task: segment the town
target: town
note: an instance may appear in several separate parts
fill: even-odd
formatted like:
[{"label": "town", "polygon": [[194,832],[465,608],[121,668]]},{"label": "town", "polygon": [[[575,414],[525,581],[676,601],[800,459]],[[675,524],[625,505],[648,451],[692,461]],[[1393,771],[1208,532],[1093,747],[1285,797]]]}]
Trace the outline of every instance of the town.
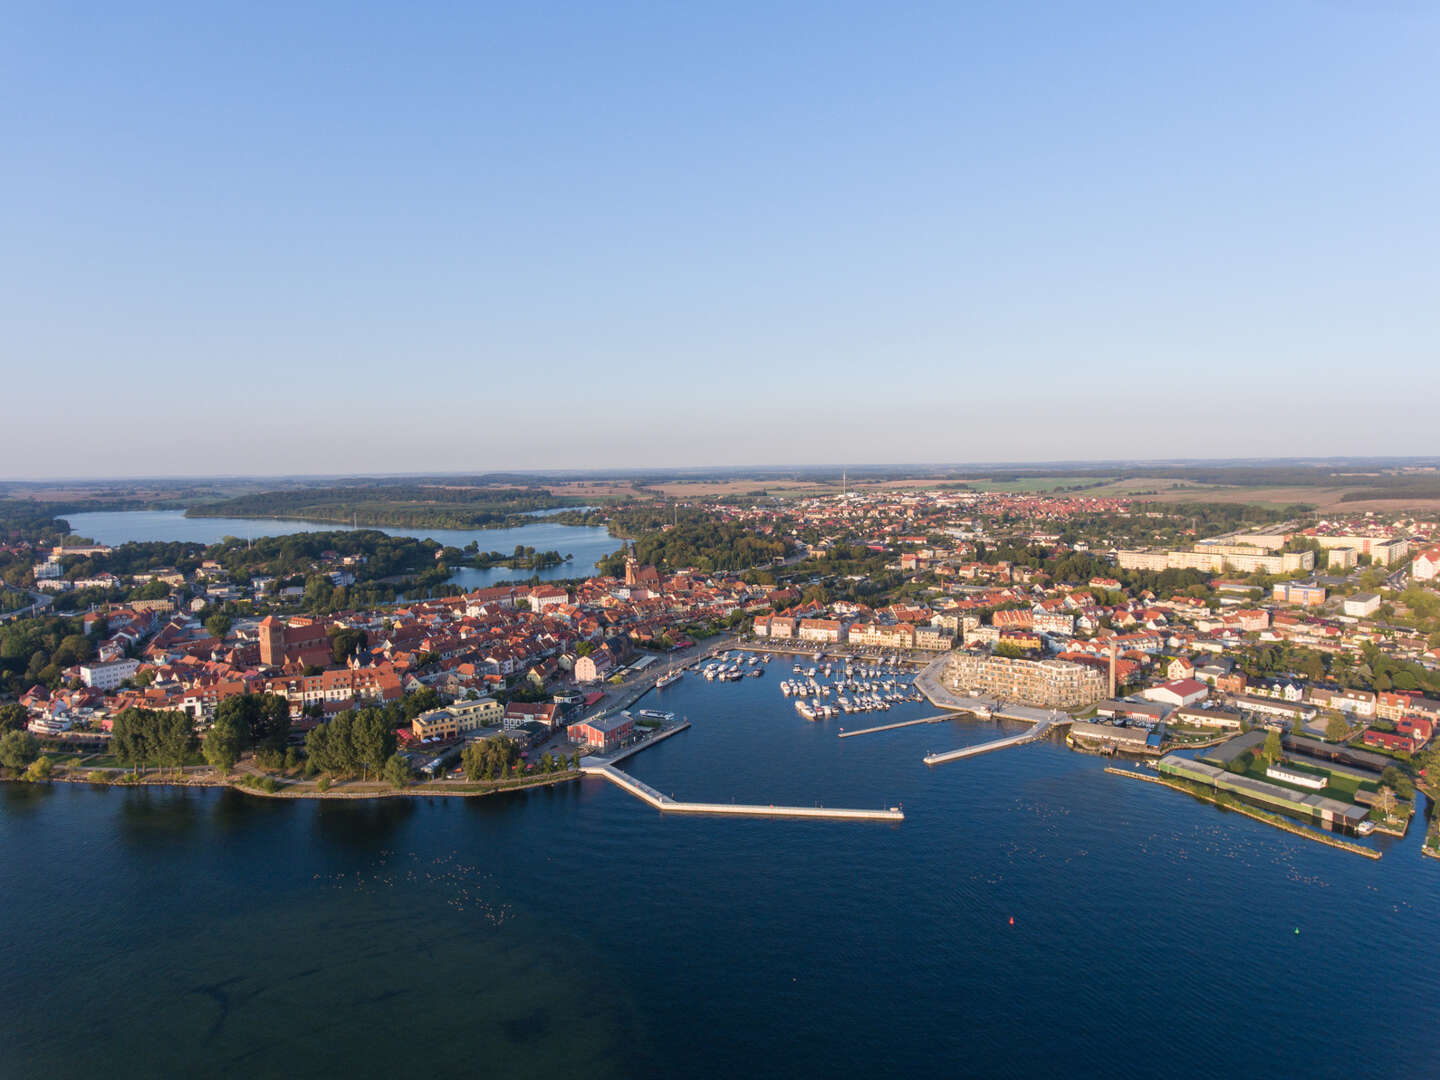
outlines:
[{"label": "town", "polygon": [[[650,688],[734,645],[762,651],[881,657],[936,676],[956,707],[984,716],[1053,709],[1074,750],[1137,759],[1174,786],[1353,835],[1406,830],[1417,788],[1431,790],[1435,727],[1440,720],[1440,523],[1433,515],[1156,502],[1120,494],[874,486],[859,491],[622,503],[580,513],[635,535],[591,576],[463,590],[445,585],[447,566],[500,558],[362,530],[213,545],[91,544],[30,503],[8,507],[0,566],[5,585],[1,764],[14,776],[117,782],[235,782],[269,794],[475,793],[575,778],[582,760],[669,733],[673,716],[630,708]],[[785,684],[801,717],[824,720],[840,712],[815,679]],[[887,707],[881,695],[853,695],[853,708]]]}]

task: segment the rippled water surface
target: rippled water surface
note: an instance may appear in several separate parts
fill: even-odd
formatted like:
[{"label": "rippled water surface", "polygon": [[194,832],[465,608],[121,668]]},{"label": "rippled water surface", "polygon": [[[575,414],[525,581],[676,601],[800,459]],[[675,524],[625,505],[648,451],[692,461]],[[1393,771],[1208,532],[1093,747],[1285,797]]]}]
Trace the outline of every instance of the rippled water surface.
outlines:
[{"label": "rippled water surface", "polygon": [[1164,789],[1105,774],[1101,762],[1048,742],[927,769],[923,754],[995,736],[997,724],[954,720],[840,741],[837,730],[934,714],[927,704],[811,725],[778,692],[790,666],[777,660],[765,678],[709,685],[692,674],[643,703],[683,712],[695,726],[624,766],[668,794],[703,800],[906,808],[903,824],[664,817],[599,779],[488,800],[415,799],[360,803],[274,802],[230,792],[0,785],[1,1076],[321,1075],[636,1076],[1433,1076],[1440,1073],[1435,1020],[1439,862],[1420,858],[1418,830],[1374,862],[1283,834]]}]

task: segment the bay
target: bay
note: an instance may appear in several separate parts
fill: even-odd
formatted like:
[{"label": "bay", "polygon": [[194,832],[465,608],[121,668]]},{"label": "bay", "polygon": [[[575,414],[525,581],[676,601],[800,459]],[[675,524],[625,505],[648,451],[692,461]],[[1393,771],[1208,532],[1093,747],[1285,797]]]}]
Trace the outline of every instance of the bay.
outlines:
[{"label": "bay", "polygon": [[641,703],[685,714],[693,728],[629,760],[625,769],[679,798],[868,807],[903,804],[908,818],[900,824],[663,816],[599,779],[483,800],[416,798],[357,803],[272,801],[228,791],[0,785],[1,1074],[7,1077],[212,1075],[667,1076],[1254,1076],[1433,1076],[1437,1057],[1426,1013],[1405,1010],[1437,994],[1436,862],[1419,856],[1420,835],[1375,842],[1385,856],[1375,862],[1288,835],[1165,789],[1104,774],[1103,762],[1047,741],[929,769],[920,757],[1009,730],[994,723],[960,719],[840,740],[837,730],[934,714],[927,704],[815,724],[800,719],[777,689],[790,666],[777,658],[764,678],[710,685],[692,674]]}]

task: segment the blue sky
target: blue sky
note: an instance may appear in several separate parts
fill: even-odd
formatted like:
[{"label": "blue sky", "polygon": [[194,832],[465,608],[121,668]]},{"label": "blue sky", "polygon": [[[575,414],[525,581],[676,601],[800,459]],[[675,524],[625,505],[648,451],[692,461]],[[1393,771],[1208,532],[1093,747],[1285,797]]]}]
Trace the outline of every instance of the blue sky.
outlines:
[{"label": "blue sky", "polygon": [[10,11],[0,45],[0,348],[14,401],[0,430],[0,476],[468,470],[663,465],[1325,454],[1431,454],[1440,379],[1440,9],[1419,1],[1262,2],[1225,4],[292,4],[34,5]]}]

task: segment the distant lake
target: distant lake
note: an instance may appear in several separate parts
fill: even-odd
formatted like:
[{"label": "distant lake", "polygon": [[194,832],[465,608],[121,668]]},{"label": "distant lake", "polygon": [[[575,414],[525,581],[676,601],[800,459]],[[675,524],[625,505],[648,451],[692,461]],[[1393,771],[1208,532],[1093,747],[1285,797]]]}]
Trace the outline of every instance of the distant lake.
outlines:
[{"label": "distant lake", "polygon": [[[574,556],[570,562],[539,571],[493,568],[484,570],[469,568],[459,570],[448,580],[469,590],[511,580],[527,580],[534,576],[547,580],[589,576],[595,572],[597,560],[614,552],[621,544],[605,527],[569,526],[543,520],[559,510],[534,513],[535,524],[506,529],[474,530],[381,527],[363,526],[389,535],[431,539],[448,546],[462,548],[474,541],[481,551],[511,552],[519,544],[541,551],[554,550]],[[228,536],[250,539],[320,531],[352,531],[350,526],[336,523],[255,518],[187,518],[183,511],[155,510],[77,513],[64,515],[75,535],[113,546],[129,542],[159,541],[216,544]]]}]

